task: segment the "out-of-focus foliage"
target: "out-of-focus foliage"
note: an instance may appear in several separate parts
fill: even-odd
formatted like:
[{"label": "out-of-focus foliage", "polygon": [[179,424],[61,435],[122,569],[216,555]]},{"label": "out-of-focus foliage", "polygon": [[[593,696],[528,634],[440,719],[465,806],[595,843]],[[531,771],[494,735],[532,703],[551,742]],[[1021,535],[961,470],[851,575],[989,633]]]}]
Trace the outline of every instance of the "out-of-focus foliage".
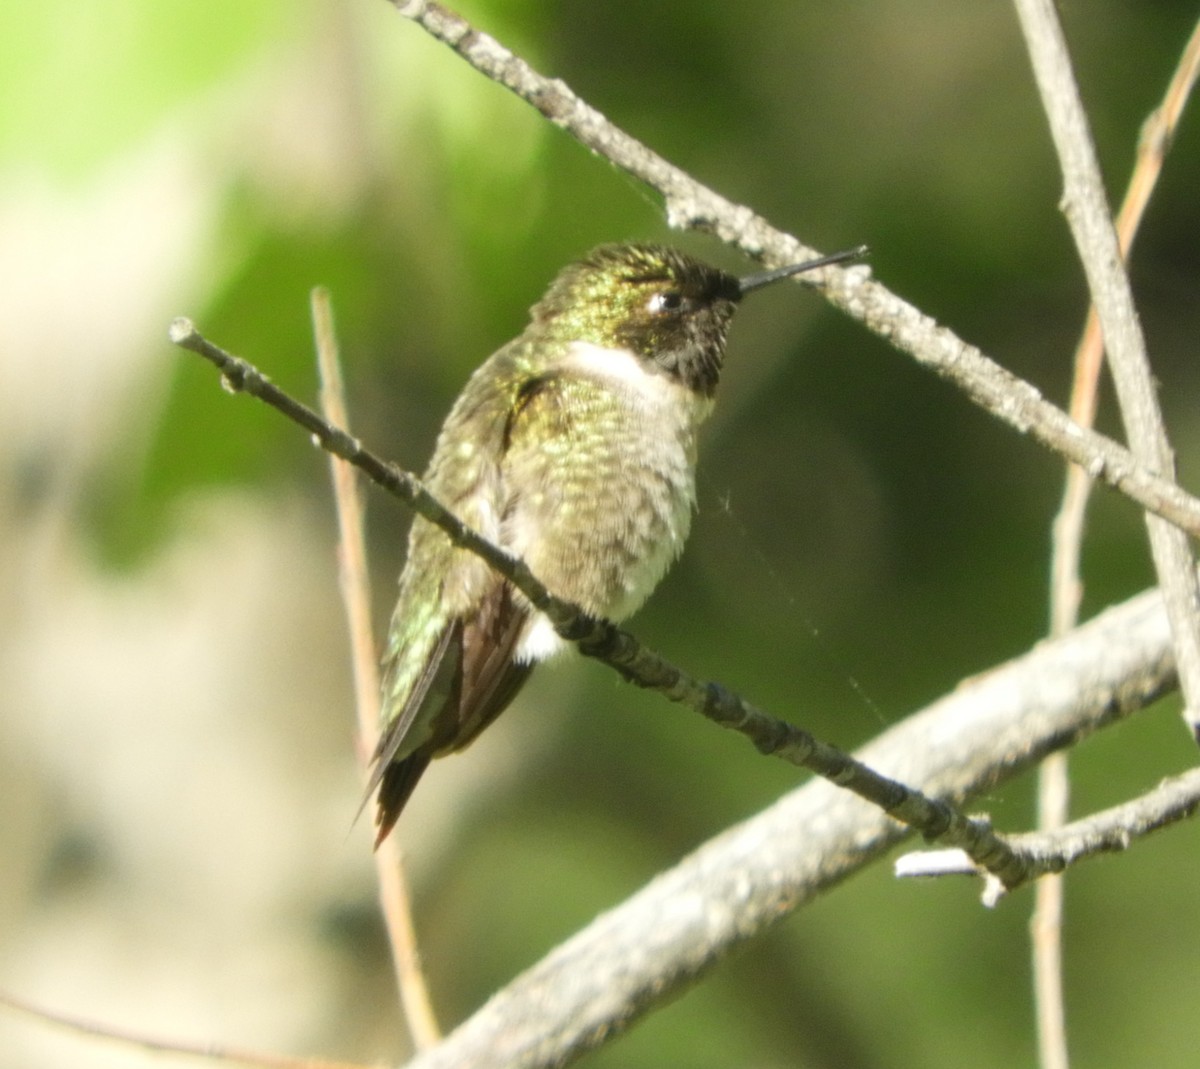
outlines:
[{"label": "out-of-focus foliage", "polygon": [[[210,370],[166,344],[167,321],[181,313],[302,397],[316,392],[306,295],[319,282],[333,291],[356,432],[381,452],[419,469],[447,406],[475,364],[514,333],[558,266],[603,240],[665,239],[741,271],[737,257],[699,236],[667,234],[654,199],[376,0],[95,0],[0,7],[0,594],[0,985],[59,1008],[161,1034],[379,1062],[406,1052],[374,901],[366,820],[351,828],[359,791],[324,460],[297,431],[252,402],[224,395]],[[669,657],[848,747],[969,675],[1024,649],[1045,632],[1049,533],[1062,467],[801,289],[778,287],[741,311],[701,465],[700,512],[687,554],[633,626]],[[696,175],[822,250],[867,241],[883,281],[1061,401],[1086,294],[1057,201],[1061,186],[1012,11],[1005,5],[650,2],[634,5],[474,2],[463,13]],[[435,765],[402,821],[426,960],[443,1020],[458,1021],[515,972],[689,849],[798,783],[795,772],[592,665],[549,669],[469,754]],[[881,866],[787,922],[589,1064],[623,1066],[1031,1064],[1033,1048],[1023,896],[985,914],[967,885],[896,885]],[[1195,1064],[1193,826],[1070,876],[1066,948],[1070,1031],[1079,1064]],[[1136,250],[1134,283],[1184,481],[1196,481],[1200,130],[1195,107],[1185,118]],[[1195,17],[1194,4],[1094,1],[1062,12],[1113,198],[1121,196],[1142,119],[1158,101]],[[1171,702],[1079,749],[1073,771],[1078,812],[1126,798],[1194,759]],[[1131,506],[1102,494],[1094,504],[1085,557],[1088,613],[1150,581],[1142,523]],[[136,1054],[0,1015],[5,1066],[126,1066]],[[369,493],[379,623],[386,618],[408,521],[397,504]],[[1032,819],[1028,781],[981,801],[1006,828]]]}]

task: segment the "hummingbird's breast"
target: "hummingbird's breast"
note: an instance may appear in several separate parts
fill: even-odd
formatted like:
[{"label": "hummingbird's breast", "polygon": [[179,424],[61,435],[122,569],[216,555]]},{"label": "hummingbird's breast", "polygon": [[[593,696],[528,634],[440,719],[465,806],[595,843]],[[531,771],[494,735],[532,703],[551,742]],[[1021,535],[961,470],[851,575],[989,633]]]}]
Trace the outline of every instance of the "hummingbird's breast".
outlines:
[{"label": "hummingbird's breast", "polygon": [[[684,547],[695,505],[694,476],[698,428],[711,410],[711,400],[647,366],[631,352],[576,342],[525,403],[503,465],[508,504],[501,526],[503,543],[524,560],[549,589],[595,615],[620,620],[638,609]],[[558,641],[547,621],[533,623],[519,653],[529,659],[540,659],[557,648]]]}]

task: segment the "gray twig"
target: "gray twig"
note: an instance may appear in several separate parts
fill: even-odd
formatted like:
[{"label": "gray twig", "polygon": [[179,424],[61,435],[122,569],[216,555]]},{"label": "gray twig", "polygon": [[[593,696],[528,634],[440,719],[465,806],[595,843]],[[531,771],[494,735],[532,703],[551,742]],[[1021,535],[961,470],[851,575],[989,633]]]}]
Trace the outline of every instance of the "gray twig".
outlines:
[{"label": "gray twig", "polygon": [[1137,798],[1052,830],[1007,836],[1007,842],[1017,855],[1022,873],[1017,881],[1004,885],[981,869],[961,850],[922,851],[901,856],[894,864],[897,877],[920,877],[950,875],[979,875],[985,878],[984,902],[994,906],[1001,896],[1045,874],[1060,872],[1077,862],[1108,853],[1126,850],[1136,840],[1195,814],[1200,808],[1200,769],[1193,769],[1179,776],[1165,780],[1156,788]]},{"label": "gray twig", "polygon": [[551,594],[522,561],[480,536],[435,500],[415,476],[378,458],[355,439],[270,382],[255,366],[221,349],[197,332],[190,320],[180,318],[170,324],[172,342],[205,358],[220,370],[225,388],[255,396],[307,430],[324,449],[361,469],[375,483],[412,506],[421,515],[441,528],[457,545],[474,552],[521,591],[535,607],[547,615],[560,635],[574,642],[583,653],[611,666],[629,681],[685,705],[719,725],[744,734],[761,752],[808,769],[865,799],[927,838],[958,846],[999,879],[1007,882],[1014,857],[986,820],[971,819],[950,804],[881,775],[834,746],[789,723],[769,715],[718,683],[697,681],[609,621],[590,617],[577,607]]}]

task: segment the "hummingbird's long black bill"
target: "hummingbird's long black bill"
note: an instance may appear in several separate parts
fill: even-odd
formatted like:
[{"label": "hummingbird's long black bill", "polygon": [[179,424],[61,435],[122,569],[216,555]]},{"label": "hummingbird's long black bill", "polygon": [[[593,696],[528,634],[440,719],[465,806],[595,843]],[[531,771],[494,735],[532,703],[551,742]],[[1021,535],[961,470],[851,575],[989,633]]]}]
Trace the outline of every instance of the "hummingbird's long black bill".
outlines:
[{"label": "hummingbird's long black bill", "polygon": [[869,252],[866,244],[811,260],[744,277],[739,280],[739,292],[741,296],[788,277],[816,269],[861,258]]}]

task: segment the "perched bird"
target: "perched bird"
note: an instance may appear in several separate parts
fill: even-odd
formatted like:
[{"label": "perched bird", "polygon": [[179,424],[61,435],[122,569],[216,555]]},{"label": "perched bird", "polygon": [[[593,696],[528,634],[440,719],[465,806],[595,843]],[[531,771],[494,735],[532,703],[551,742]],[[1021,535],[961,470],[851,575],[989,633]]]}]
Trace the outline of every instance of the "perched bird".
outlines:
[{"label": "perched bird", "polygon": [[[699,427],[712,410],[731,317],[745,294],[785,277],[862,255],[859,249],[739,279],[664,246],[629,244],[603,246],[561,272],[532,312],[529,327],[475,370],[441,430],[424,482],[434,496],[476,531],[522,559],[549,590],[595,616],[619,621],[639,608],[683,548],[695,506],[694,475]],[[526,599],[475,555],[455,548],[438,528],[418,516],[413,523],[384,658],[381,733],[367,795],[378,789],[376,846],[387,836],[432,758],[463,749],[509,705],[536,664],[568,645]]]}]

